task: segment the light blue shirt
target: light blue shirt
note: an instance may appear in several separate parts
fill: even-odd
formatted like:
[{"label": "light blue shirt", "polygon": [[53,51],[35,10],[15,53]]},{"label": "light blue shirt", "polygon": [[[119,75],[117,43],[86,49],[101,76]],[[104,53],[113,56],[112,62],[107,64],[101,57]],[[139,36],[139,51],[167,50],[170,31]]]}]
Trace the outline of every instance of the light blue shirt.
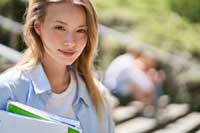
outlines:
[{"label": "light blue shirt", "polygon": [[[18,70],[15,68],[13,68],[2,74],[1,73],[0,80],[0,109],[5,111],[7,102],[9,100],[17,101],[22,103],[39,109],[44,110],[47,104],[48,99],[51,95],[52,93],[50,84],[48,80],[41,64],[39,64],[35,69],[27,70]],[[99,120],[94,107],[90,98],[87,87],[85,83],[81,77],[74,71],[72,67],[70,67],[70,70],[74,72],[73,73],[76,78],[76,85],[77,83],[76,93],[72,106],[74,112],[76,116],[77,120],[79,120],[84,133],[114,133],[114,125],[110,115],[108,107],[106,105],[102,110],[102,115],[101,120]]]}]

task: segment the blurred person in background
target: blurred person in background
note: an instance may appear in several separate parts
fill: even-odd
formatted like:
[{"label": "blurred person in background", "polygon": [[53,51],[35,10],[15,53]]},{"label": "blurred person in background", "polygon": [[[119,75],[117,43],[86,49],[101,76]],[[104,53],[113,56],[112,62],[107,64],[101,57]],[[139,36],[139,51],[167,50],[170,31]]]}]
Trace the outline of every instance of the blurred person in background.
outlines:
[{"label": "blurred person in background", "polygon": [[128,50],[128,52],[124,54],[119,56],[111,62],[111,63],[105,73],[104,81],[104,85],[109,89],[111,93],[119,99],[120,103],[120,104],[125,105],[129,102],[133,100],[140,101],[145,105],[143,106],[153,105],[151,106],[156,106],[159,97],[162,93],[162,83],[164,79],[164,73],[156,70],[156,60],[153,56],[142,51]]}]

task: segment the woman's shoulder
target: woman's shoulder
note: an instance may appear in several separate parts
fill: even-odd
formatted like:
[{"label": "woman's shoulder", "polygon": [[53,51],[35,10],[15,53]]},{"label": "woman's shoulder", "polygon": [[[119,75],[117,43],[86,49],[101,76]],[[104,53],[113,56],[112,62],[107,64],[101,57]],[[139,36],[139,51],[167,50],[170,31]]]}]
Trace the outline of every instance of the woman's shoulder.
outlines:
[{"label": "woman's shoulder", "polygon": [[23,71],[18,69],[14,67],[12,68],[11,68],[2,73],[1,72],[0,79],[0,109],[4,109],[6,108],[6,104],[8,100],[16,100],[20,97],[21,98],[27,94],[28,90],[30,83],[28,79],[23,73]]},{"label": "woman's shoulder", "polygon": [[14,92],[18,93],[16,92],[25,90],[22,88],[26,88],[28,87],[30,82],[28,78],[25,75],[22,70],[15,68],[17,67],[14,67],[10,68],[4,72],[0,74],[0,98],[2,93],[2,95],[5,94],[7,92],[13,92],[14,94]]},{"label": "woman's shoulder", "polygon": [[28,80],[25,75],[23,71],[24,70],[21,70],[15,67],[12,67],[0,74],[0,85],[3,85],[13,83],[21,83],[26,81],[27,82]]}]

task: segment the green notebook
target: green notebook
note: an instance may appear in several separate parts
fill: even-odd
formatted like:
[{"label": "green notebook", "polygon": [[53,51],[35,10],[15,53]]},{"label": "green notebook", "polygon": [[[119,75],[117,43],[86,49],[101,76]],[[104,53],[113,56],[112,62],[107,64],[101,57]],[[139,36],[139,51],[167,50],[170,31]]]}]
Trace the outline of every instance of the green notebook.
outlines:
[{"label": "green notebook", "polygon": [[18,102],[10,101],[7,104],[7,111],[13,113],[20,115],[21,115],[25,116],[42,120],[44,120],[56,122],[63,123],[67,125],[68,127],[68,133],[82,133],[82,130],[80,128],[80,123],[79,121],[67,118],[64,118],[59,116],[53,115],[41,110],[34,108]]}]

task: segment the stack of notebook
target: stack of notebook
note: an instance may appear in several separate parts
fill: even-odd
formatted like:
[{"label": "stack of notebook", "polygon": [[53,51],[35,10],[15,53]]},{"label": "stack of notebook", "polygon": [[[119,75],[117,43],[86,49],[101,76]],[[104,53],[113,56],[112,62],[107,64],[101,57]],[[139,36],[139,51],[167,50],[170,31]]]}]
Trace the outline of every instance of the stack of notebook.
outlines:
[{"label": "stack of notebook", "polygon": [[35,133],[39,132],[44,133],[82,133],[82,132],[79,121],[67,118],[54,115],[48,113],[29,106],[23,104],[18,102],[10,101],[9,101],[7,105],[7,111],[0,111],[0,129],[1,133],[13,133],[11,132],[20,133]]}]

